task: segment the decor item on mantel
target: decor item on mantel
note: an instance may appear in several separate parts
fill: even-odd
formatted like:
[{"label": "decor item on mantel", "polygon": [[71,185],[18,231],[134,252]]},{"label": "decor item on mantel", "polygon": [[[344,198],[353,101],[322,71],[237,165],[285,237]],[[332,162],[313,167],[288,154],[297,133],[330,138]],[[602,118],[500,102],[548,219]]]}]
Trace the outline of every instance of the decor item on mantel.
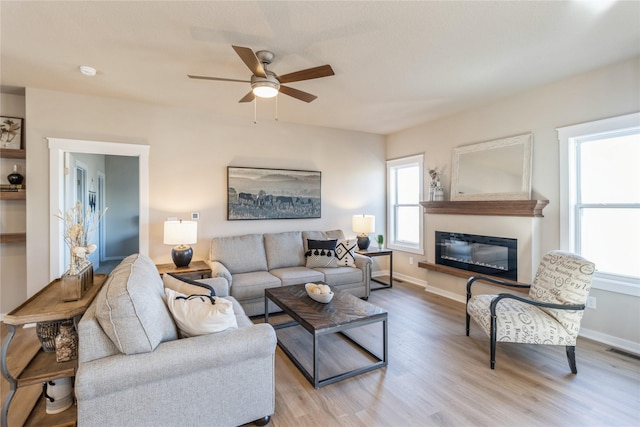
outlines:
[{"label": "decor item on mantel", "polygon": [[434,168],[429,170],[428,172],[431,178],[429,186],[428,201],[444,201],[444,190],[441,184],[439,177],[438,171]]},{"label": "decor item on mantel", "polygon": [[61,211],[55,216],[64,222],[63,238],[70,250],[69,269],[61,276],[62,301],[74,301],[80,299],[84,293],[93,283],[93,264],[86,258],[92,253],[98,248],[95,244],[91,244],[87,241],[108,209],[107,207],[102,214],[98,211],[91,212],[91,209],[83,210],[82,201],[77,201],[73,208],[63,215]]}]

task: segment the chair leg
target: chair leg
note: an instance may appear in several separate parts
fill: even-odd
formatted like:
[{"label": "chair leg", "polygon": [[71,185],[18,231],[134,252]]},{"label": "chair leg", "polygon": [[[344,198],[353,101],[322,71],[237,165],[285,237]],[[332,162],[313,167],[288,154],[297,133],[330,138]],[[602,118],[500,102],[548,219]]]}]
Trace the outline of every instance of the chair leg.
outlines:
[{"label": "chair leg", "polygon": [[571,371],[573,374],[577,374],[577,370],[575,356],[575,346],[566,346],[566,352],[568,361]]},{"label": "chair leg", "polygon": [[497,327],[496,322],[497,324],[496,316],[492,316],[490,332],[490,365],[491,369],[495,369],[495,363],[496,343],[496,331]]},{"label": "chair leg", "polygon": [[470,316],[467,311],[466,316],[466,336],[469,336],[470,330]]},{"label": "chair leg", "polygon": [[254,425],[259,426],[265,426],[270,422],[271,418],[271,416],[266,416],[262,418],[254,421]]}]

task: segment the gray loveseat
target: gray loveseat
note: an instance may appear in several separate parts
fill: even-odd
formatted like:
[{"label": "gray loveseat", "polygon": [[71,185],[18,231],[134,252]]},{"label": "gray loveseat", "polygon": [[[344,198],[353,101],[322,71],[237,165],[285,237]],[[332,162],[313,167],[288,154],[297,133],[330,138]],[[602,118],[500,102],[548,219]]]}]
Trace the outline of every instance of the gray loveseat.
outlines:
[{"label": "gray loveseat", "polygon": [[[79,362],[75,384],[79,426],[236,426],[257,420],[266,423],[275,410],[274,366],[276,339],[274,329],[268,324],[253,324],[236,301],[231,297],[238,328],[207,335],[178,339],[178,332],[164,299],[163,283],[153,262],[147,256],[131,255],[115,268],[79,323]],[[205,279],[221,297],[229,289],[225,279]]]},{"label": "gray loveseat", "polygon": [[[264,314],[264,290],[268,288],[321,281],[361,298],[368,298],[370,293],[371,258],[354,253],[355,267],[342,266],[329,268],[307,268],[305,255],[308,240],[345,239],[344,234],[340,229],[331,231],[297,231],[276,233],[254,234],[213,238],[211,242],[208,262],[214,277],[223,277],[228,281],[231,295],[242,305],[247,315],[252,316]],[[269,311],[277,311],[278,307],[269,305]]]}]

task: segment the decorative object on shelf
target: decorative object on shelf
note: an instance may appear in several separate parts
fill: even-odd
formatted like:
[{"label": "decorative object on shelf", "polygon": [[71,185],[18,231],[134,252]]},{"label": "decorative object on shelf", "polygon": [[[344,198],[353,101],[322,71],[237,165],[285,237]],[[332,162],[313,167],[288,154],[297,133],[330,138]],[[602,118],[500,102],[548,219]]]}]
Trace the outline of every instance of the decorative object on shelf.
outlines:
[{"label": "decorative object on shelf", "polygon": [[368,248],[370,244],[370,240],[368,236],[369,233],[373,233],[375,230],[375,216],[371,215],[366,215],[354,215],[352,218],[352,230],[357,233],[359,233],[357,237],[358,241],[358,245],[359,249],[364,250]]},{"label": "decorative object on shelf", "polygon": [[197,243],[197,221],[169,220],[164,222],[164,235],[163,244],[175,245],[171,252],[172,259],[176,267],[187,267],[191,261],[193,254],[193,249],[188,245]]},{"label": "decorative object on shelf", "polygon": [[69,377],[65,377],[43,382],[43,394],[46,401],[45,408],[47,414],[51,415],[59,413],[64,411],[73,405],[73,394],[71,378]]},{"label": "decorative object on shelf", "polygon": [[434,201],[444,201],[444,190],[439,181],[437,181],[435,190],[434,195]]},{"label": "decorative object on shelf", "polygon": [[60,322],[58,333],[55,338],[56,362],[63,362],[77,359],[77,355],[78,335],[74,328],[73,321],[71,320]]},{"label": "decorative object on shelf", "polygon": [[73,208],[63,215],[61,211],[55,216],[64,222],[64,229],[63,234],[64,240],[70,250],[70,257],[69,270],[64,274],[75,275],[89,263],[86,257],[97,249],[97,245],[88,243],[91,234],[109,208],[106,208],[102,214],[98,211],[92,212],[90,208],[85,211],[81,202],[77,201]]},{"label": "decorative object on shelf", "polygon": [[36,334],[41,344],[42,348],[45,352],[55,352],[55,338],[58,333],[59,329],[60,321],[49,321],[45,322],[36,322]]},{"label": "decorative object on shelf", "polygon": [[321,172],[316,171],[237,167],[228,167],[228,187],[227,220],[293,219],[312,218],[321,218]]},{"label": "decorative object on shelf", "polygon": [[6,149],[21,149],[22,132],[23,124],[23,119],[21,118],[0,116],[0,147]]},{"label": "decorative object on shelf", "polygon": [[382,234],[378,234],[377,236],[377,240],[378,248],[381,249],[383,248],[384,238]]},{"label": "decorative object on shelf", "polygon": [[17,165],[13,164],[13,172],[7,176],[7,179],[10,184],[15,185],[19,185],[23,183],[24,177],[24,176],[19,173]]},{"label": "decorative object on shelf", "polygon": [[429,185],[428,201],[435,201],[435,193],[437,185],[438,177],[437,169],[430,169],[428,172],[431,178]]},{"label": "decorative object on shelf", "polygon": [[64,274],[61,278],[61,296],[63,301],[75,301],[81,298],[84,294],[93,284],[94,274],[92,262],[88,262],[83,265],[83,267],[76,271],[76,274]]}]

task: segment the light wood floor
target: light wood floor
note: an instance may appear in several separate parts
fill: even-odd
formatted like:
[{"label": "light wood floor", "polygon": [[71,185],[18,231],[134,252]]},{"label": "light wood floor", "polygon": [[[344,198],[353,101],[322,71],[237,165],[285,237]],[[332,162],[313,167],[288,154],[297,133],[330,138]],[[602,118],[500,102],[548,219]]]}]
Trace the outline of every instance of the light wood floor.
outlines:
[{"label": "light wood floor", "polygon": [[[498,344],[496,370],[489,369],[489,340],[476,324],[471,323],[471,337],[464,336],[464,305],[425,292],[422,288],[395,282],[393,288],[374,291],[368,301],[389,311],[389,366],[315,390],[278,347],[276,354],[276,411],[269,425],[274,427],[331,426],[386,426],[401,427],[426,426],[638,426],[640,422],[640,361],[607,351],[607,346],[579,338],[577,350],[577,376],[570,373],[563,347],[507,344]],[[323,361],[329,364],[348,364],[356,353],[331,351],[322,355]],[[333,350],[332,342],[326,347]]]},{"label": "light wood floor", "polygon": [[[276,412],[270,425],[274,427],[326,426],[640,426],[640,361],[607,351],[607,346],[580,338],[576,349],[578,374],[571,375],[563,347],[498,343],[495,371],[489,368],[489,338],[472,322],[470,337],[465,336],[464,305],[425,292],[422,288],[407,284],[395,283],[393,288],[373,292],[368,301],[389,311],[389,366],[315,390],[278,347],[276,357]],[[345,354],[323,354],[324,361],[350,357]]]}]

